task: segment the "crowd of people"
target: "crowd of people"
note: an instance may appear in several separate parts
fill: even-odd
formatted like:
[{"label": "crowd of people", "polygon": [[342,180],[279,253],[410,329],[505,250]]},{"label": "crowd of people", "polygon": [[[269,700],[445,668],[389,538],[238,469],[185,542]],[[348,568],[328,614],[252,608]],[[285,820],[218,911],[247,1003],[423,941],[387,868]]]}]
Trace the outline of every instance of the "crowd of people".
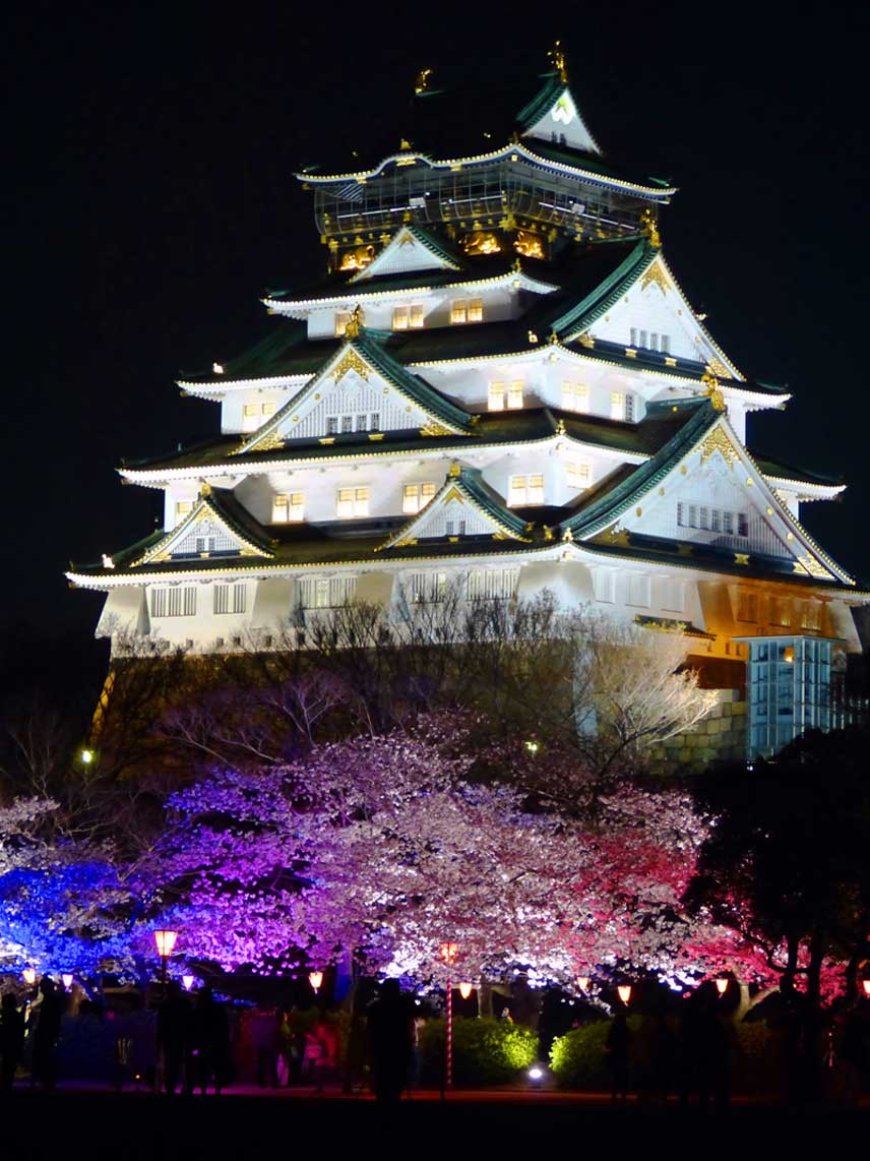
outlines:
[{"label": "crowd of people", "polygon": [[150,1088],[170,1095],[220,1093],[227,1084],[240,1079],[267,1089],[293,1085],[309,1086],[316,1094],[331,1084],[361,1088],[370,1069],[378,1094],[388,1100],[400,1096],[408,1077],[415,1026],[413,1005],[393,981],[384,985],[380,998],[358,1009],[342,1034],[338,1017],[321,1006],[229,1005],[219,1000],[207,985],[191,993],[169,980],[158,1003],[148,1006],[143,996],[134,993],[111,1005],[90,1000],[80,988],[69,990],[47,976],[28,991],[6,990],[0,1003],[0,1078],[6,1091],[18,1082],[51,1091],[59,1078]]}]

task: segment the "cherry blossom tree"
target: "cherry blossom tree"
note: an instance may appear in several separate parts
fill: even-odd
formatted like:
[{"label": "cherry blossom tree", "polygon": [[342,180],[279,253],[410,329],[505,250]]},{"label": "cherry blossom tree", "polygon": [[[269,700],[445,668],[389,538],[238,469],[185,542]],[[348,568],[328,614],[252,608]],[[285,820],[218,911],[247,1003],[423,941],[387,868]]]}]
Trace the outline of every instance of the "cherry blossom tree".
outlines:
[{"label": "cherry blossom tree", "polygon": [[43,798],[18,799],[0,809],[0,964],[14,972],[28,966],[44,971],[71,971],[92,975],[103,961],[127,962],[128,940],[136,909],[107,848],[59,836],[50,822],[59,809],[55,801]]}]

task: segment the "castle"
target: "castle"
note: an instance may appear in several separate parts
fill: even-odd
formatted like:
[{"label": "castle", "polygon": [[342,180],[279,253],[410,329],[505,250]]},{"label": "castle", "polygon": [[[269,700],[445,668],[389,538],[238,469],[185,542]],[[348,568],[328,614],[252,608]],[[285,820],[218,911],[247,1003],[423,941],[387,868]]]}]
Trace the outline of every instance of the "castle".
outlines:
[{"label": "castle", "polygon": [[[831,687],[847,653],[861,651],[851,609],[870,600],[800,524],[800,504],[836,498],[844,486],[772,460],[747,446],[749,413],[786,406],[786,390],[748,378],[716,342],[684,294],[662,247],[658,223],[677,190],[665,182],[629,174],[606,159],[583,120],[557,47],[545,83],[501,143],[447,157],[409,139],[377,164],[343,173],[300,172],[329,261],[327,281],[265,298],[275,328],[256,348],[178,386],[187,394],[220,405],[221,435],[207,444],[121,469],[124,482],[164,493],[164,526],[142,541],[68,574],[71,583],[108,594],[97,632],[113,637],[113,648],[182,646],[197,654],[306,646],[306,626],[351,602],[374,603],[397,623],[454,591],[464,603],[523,600],[548,590],[566,608],[586,605],[684,639],[687,656],[723,694],[719,730],[738,728],[749,753],[770,753],[807,727],[833,725]],[[418,101],[430,97],[426,73],[418,78]]]}]

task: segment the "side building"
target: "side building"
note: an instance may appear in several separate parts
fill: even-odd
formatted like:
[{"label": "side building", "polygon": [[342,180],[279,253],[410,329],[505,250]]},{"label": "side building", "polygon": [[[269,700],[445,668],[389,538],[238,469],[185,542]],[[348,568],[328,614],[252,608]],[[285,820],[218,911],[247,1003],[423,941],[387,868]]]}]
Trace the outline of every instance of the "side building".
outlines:
[{"label": "side building", "polygon": [[221,436],[206,444],[120,470],[125,482],[164,493],[164,527],[136,545],[68,573],[71,583],[108,594],[96,633],[146,652],[181,644],[195,654],[307,646],[310,625],[349,602],[374,602],[397,624],[451,592],[466,603],[519,600],[550,590],[565,609],[585,605],[685,638],[686,657],[721,694],[720,711],[697,746],[769,754],[805,728],[837,724],[835,688],[849,653],[861,652],[852,610],[870,600],[800,524],[800,504],[838,497],[844,485],[750,452],[746,432],[749,413],[786,406],[788,392],[745,376],[712,337],[669,268],[659,234],[659,216],[677,191],[664,182],[630,176],[606,160],[583,122],[560,59],[499,149],[448,156],[407,142],[372,168],[346,173],[296,175],[313,197],[317,228],[330,258],[326,283],[267,297],[275,329],[253,350],[179,386],[185,393],[221,406]]}]

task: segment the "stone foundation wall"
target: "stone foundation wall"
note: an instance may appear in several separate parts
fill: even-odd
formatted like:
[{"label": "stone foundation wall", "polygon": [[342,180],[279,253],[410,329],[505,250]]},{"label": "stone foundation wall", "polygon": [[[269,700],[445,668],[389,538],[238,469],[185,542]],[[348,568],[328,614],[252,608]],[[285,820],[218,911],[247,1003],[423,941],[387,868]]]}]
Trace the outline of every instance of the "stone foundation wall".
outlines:
[{"label": "stone foundation wall", "polygon": [[700,772],[713,762],[744,759],[746,749],[747,703],[740,699],[741,691],[734,689],[717,690],[717,701],[710,715],[692,730],[674,737],[656,746],[651,752],[653,769],[664,773],[682,771]]}]

